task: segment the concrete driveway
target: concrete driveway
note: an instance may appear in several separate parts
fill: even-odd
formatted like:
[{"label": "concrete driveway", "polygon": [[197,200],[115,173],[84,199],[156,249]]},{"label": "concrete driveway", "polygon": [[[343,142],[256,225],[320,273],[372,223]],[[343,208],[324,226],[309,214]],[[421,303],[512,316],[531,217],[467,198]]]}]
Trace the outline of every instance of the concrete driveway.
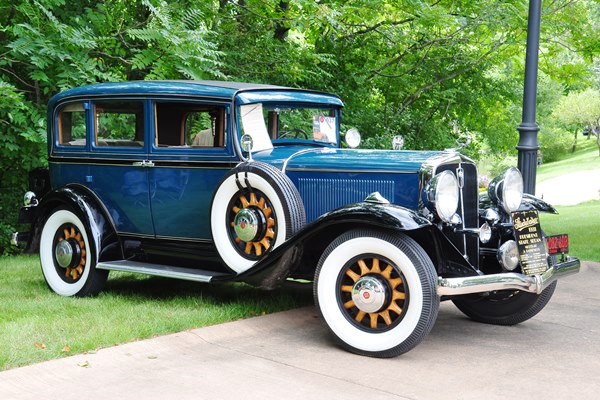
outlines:
[{"label": "concrete driveway", "polygon": [[500,327],[474,323],[467,319],[449,302],[442,305],[437,323],[428,338],[411,352],[394,359],[372,359],[349,354],[335,346],[313,308],[305,308],[171,335],[101,350],[95,354],[80,355],[0,373],[0,400],[21,399],[283,399],[497,399],[516,398],[539,399],[598,399],[600,389],[600,264],[585,263],[581,273],[562,280],[550,304],[534,319],[515,327]]},{"label": "concrete driveway", "polygon": [[561,175],[549,180],[539,183],[536,187],[536,196],[543,199],[554,206],[564,206],[573,205],[593,200],[600,200],[600,169],[595,170],[575,172]]}]

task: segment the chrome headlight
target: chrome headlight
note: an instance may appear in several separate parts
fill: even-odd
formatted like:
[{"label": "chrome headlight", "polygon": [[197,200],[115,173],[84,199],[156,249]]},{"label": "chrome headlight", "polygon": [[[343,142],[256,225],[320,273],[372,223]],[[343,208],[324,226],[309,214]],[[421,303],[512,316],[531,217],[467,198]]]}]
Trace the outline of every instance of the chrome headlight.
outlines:
[{"label": "chrome headlight", "polygon": [[520,172],[516,167],[511,167],[505,171],[505,172],[493,179],[488,188],[488,194],[491,200],[502,207],[507,213],[509,213],[518,209],[521,203],[523,195],[523,180]]},{"label": "chrome headlight", "polygon": [[345,136],[345,140],[349,148],[356,148],[360,145],[361,141],[361,136],[359,132],[356,128],[351,128],[346,132]]},{"label": "chrome headlight", "polygon": [[513,271],[517,267],[519,263],[519,257],[518,246],[514,240],[509,240],[499,247],[497,254],[497,258],[503,268],[509,271]]},{"label": "chrome headlight", "polygon": [[431,211],[435,211],[440,218],[446,222],[450,222],[457,210],[459,198],[459,189],[457,180],[454,174],[450,171],[444,171],[432,177],[426,188],[426,194],[427,206]]}]

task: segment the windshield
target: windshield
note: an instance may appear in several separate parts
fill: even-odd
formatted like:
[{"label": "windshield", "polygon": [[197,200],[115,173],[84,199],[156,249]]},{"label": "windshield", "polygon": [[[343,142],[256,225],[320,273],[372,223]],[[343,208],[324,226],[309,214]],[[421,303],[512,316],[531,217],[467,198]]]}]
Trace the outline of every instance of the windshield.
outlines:
[{"label": "windshield", "polygon": [[253,150],[258,151],[272,148],[273,144],[288,143],[315,143],[329,145],[336,145],[338,136],[338,122],[335,108],[311,107],[302,107],[287,105],[260,103],[240,105],[240,114],[242,134],[249,134],[253,140]]}]

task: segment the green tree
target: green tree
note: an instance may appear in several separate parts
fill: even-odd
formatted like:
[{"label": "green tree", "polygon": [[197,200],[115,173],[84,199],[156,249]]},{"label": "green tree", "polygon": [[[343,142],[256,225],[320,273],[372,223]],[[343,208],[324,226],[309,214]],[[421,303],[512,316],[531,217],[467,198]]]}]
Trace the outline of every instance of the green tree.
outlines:
[{"label": "green tree", "polygon": [[[481,157],[480,149],[504,159],[517,144],[524,63],[528,0],[218,0],[133,0],[109,0],[101,2],[86,0],[0,0],[0,252],[4,251],[8,230],[12,230],[29,169],[45,165],[46,137],[45,107],[51,96],[64,89],[94,82],[145,79],[221,79],[268,83],[336,92],[346,103],[344,118],[346,127],[355,126],[362,132],[365,146],[390,148],[393,136],[403,134],[407,149],[440,149],[453,146],[456,136],[451,127],[454,120],[475,139],[469,153],[473,157]],[[582,92],[591,87],[600,90],[598,67],[600,0],[556,0],[543,2],[540,62],[539,120],[544,154],[561,154],[564,125],[557,125],[553,110],[562,93]]]},{"label": "green tree", "polygon": [[575,152],[577,144],[577,139],[579,131],[586,127],[596,126],[600,117],[600,91],[590,88],[580,92],[573,92],[562,98],[555,109],[553,114],[557,121],[567,129],[574,134],[572,151]]}]

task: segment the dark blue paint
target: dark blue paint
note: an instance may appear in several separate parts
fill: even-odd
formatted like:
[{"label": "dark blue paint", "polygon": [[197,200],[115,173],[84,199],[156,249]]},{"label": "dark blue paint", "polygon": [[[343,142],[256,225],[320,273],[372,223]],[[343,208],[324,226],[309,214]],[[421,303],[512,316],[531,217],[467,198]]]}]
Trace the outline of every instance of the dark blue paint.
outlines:
[{"label": "dark blue paint", "polygon": [[[273,86],[222,82],[143,81],[89,85],[65,91],[52,98],[49,107],[49,140],[51,180],[54,189],[74,182],[89,187],[106,207],[118,232],[151,236],[196,239],[210,239],[210,206],[214,192],[223,176],[241,160],[235,150],[236,137],[240,134],[235,114],[236,105],[259,102],[294,105],[299,104],[334,109],[339,124],[343,103],[334,95]],[[378,191],[392,203],[414,210],[418,208],[419,188],[418,173],[423,163],[439,152],[354,150],[337,148],[329,144],[281,140],[273,149],[252,154],[254,159],[282,168],[299,189],[305,205],[309,222],[336,208],[361,201],[373,191]],[[220,104],[227,108],[227,116],[225,148],[164,148],[155,146],[155,122],[153,113],[155,100]],[[118,147],[96,146],[94,142],[93,102],[113,98],[125,98],[144,103],[144,147]],[[87,106],[87,144],[82,147],[58,146],[56,118],[62,105],[73,101],[84,101]],[[143,160],[151,160],[155,167],[145,168],[132,165]]]}]

